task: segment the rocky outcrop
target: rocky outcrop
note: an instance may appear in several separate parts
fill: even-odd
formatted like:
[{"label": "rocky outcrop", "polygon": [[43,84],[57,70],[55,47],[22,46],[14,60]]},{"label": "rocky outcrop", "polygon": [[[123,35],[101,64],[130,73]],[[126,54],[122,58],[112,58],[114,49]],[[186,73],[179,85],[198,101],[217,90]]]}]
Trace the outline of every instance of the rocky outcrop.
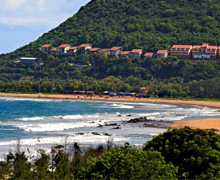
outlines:
[{"label": "rocky outcrop", "polygon": [[135,118],[128,121],[126,122],[129,123],[133,123],[148,122],[159,122],[168,123],[172,123],[172,121],[164,121],[162,120],[158,121],[150,119],[149,119],[146,117],[141,117],[139,118]]},{"label": "rocky outcrop", "polygon": [[105,126],[119,126],[117,125],[119,124],[115,123],[108,124],[106,122]]}]

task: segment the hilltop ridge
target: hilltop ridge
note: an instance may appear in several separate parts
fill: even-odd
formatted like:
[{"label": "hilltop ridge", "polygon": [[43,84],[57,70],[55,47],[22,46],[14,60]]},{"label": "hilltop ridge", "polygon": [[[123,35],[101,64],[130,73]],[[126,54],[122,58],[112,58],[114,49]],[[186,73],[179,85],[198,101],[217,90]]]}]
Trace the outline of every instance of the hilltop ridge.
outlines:
[{"label": "hilltop ridge", "polygon": [[219,45],[220,41],[219,37],[220,33],[220,3],[216,0],[205,1],[191,0],[179,0],[181,1],[167,0],[141,0],[137,1],[129,0],[92,0],[85,6],[81,7],[77,13],[58,26],[47,33],[44,34],[35,41],[8,54],[7,57],[28,56],[32,56],[37,55],[40,45],[48,43],[53,44],[54,48],[59,44],[65,43],[72,44],[91,43],[95,46],[101,47],[123,46],[125,50],[131,48],[142,48],[147,51],[154,51],[158,49],[170,48],[171,44],[202,44],[204,41],[214,45]]}]

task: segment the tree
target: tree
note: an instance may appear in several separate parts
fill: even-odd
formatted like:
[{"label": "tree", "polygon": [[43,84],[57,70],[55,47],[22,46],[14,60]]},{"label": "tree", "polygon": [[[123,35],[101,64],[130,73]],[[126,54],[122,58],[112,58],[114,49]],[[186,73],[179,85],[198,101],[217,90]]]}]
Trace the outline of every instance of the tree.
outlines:
[{"label": "tree", "polygon": [[175,167],[179,167],[177,177],[181,179],[211,179],[220,178],[220,136],[216,134],[213,130],[206,130],[192,129],[188,127],[183,128],[185,129],[176,129],[170,130],[160,135],[155,137],[150,141],[145,144],[143,149],[146,151],[152,150],[153,151],[160,151],[165,158],[166,162],[172,162]]},{"label": "tree", "polygon": [[105,152],[102,156],[97,159],[90,159],[89,161],[90,163],[88,169],[85,170],[86,174],[85,178],[88,179],[176,179],[176,173],[177,169],[170,163],[166,164],[163,158],[159,152],[144,151],[134,147],[133,149],[127,142],[124,147],[119,148],[115,148],[107,152]]}]

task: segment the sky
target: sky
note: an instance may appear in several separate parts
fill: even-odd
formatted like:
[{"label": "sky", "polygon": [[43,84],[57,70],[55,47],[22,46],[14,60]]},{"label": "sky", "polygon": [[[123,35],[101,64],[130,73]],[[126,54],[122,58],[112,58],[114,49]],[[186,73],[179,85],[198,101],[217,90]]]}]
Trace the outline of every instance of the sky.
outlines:
[{"label": "sky", "polygon": [[52,29],[56,27],[77,12],[80,8],[82,6],[88,3],[91,0],[0,0],[1,4],[0,9],[0,54],[4,53],[8,53],[13,51],[20,47],[21,47],[35,40],[42,35]]}]

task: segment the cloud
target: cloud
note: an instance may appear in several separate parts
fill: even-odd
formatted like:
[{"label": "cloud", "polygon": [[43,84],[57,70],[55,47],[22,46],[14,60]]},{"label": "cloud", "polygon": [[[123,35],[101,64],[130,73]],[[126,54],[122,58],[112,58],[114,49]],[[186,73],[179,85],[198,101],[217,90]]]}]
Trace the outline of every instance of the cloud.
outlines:
[{"label": "cloud", "polygon": [[50,19],[50,21],[46,19],[34,17],[0,17],[0,23],[6,25],[24,26],[28,25],[32,25],[47,24],[49,22],[53,23],[51,21]]},{"label": "cloud", "polygon": [[1,3],[0,8],[0,54],[10,52],[36,39],[44,33],[54,28],[77,12],[81,6],[89,2],[91,0],[0,0]]},{"label": "cloud", "polygon": [[10,12],[12,10],[16,10],[23,6],[26,2],[28,0],[1,0],[1,6],[5,9],[9,10]]},{"label": "cloud", "polygon": [[84,5],[90,1],[91,0],[1,0],[0,13],[0,23],[5,25],[16,26],[42,25],[43,27],[46,23],[46,25],[55,26],[57,25],[71,16],[83,5]]}]

